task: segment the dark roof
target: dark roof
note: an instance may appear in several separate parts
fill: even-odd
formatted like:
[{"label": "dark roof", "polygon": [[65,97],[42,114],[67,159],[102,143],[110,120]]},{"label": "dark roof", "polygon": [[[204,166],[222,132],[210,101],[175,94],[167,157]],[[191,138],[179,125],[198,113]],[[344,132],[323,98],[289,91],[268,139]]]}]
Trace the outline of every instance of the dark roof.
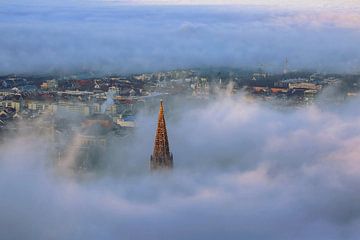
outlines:
[{"label": "dark roof", "polygon": [[86,119],[91,120],[105,120],[112,121],[112,120],[109,116],[105,114],[96,113],[91,115]]}]

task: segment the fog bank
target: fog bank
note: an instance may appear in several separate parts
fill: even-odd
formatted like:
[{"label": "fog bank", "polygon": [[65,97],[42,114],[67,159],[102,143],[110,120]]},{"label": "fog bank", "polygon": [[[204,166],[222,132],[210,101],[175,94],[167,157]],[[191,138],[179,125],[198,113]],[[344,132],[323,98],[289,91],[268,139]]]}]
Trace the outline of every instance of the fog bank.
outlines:
[{"label": "fog bank", "polygon": [[86,4],[82,1],[48,2],[43,1],[33,2],[19,0],[12,3],[4,3],[0,12],[0,31],[3,36],[0,40],[0,74],[93,71],[108,73],[122,73],[163,70],[178,68],[204,67],[215,66],[256,68],[261,65],[268,71],[281,71],[287,56],[290,70],[307,69],[335,72],[358,72],[360,51],[358,45],[360,38],[360,13],[356,8],[334,9],[325,7],[304,9],[294,7],[288,9],[269,7],[265,5],[214,6],[172,6],[150,5],[126,5],[109,2],[94,1]]},{"label": "fog bank", "polygon": [[0,231],[4,239],[203,239],[327,239],[358,239],[360,210],[359,175],[360,112],[358,106],[359,100],[331,109],[316,105],[292,110],[280,111],[242,97],[221,96],[207,103],[195,103],[184,100],[167,101],[165,107],[169,134],[170,148],[174,155],[175,170],[166,174],[150,174],[148,170],[156,123],[156,112],[145,111],[138,117],[138,127],[133,137],[119,145],[115,140],[109,150],[108,167],[99,173],[86,178],[71,177],[59,174],[49,158],[47,151],[48,145],[38,136],[27,135],[9,139],[1,145],[0,168],[1,215],[0,220]]}]

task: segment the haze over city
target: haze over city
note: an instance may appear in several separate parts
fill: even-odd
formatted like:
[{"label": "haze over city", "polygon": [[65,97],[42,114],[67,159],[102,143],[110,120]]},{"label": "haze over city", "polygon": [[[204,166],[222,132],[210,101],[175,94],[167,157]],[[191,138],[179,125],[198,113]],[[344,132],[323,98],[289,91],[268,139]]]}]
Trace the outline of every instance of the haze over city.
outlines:
[{"label": "haze over city", "polygon": [[293,1],[289,3],[282,1],[243,1],[224,1],[224,3],[234,3],[234,6],[216,5],[223,1],[191,1],[192,5],[188,5],[188,1],[152,1],[37,1],[16,0],[3,2],[0,17],[1,21],[0,28],[5,37],[0,39],[1,55],[0,68],[2,73],[39,73],[43,72],[87,70],[122,73],[165,70],[180,68],[216,66],[225,67],[252,67],[258,64],[267,64],[269,70],[281,70],[284,58],[288,57],[294,68],[336,72],[358,72],[360,51],[357,45],[360,39],[360,11],[356,1]]},{"label": "haze over city", "polygon": [[292,1],[274,0],[175,1],[161,0],[88,0],[0,0],[0,168],[0,239],[110,239],[138,239],[143,240],[182,239],[311,240],[356,240],[360,238],[360,108],[360,1],[296,0]]}]

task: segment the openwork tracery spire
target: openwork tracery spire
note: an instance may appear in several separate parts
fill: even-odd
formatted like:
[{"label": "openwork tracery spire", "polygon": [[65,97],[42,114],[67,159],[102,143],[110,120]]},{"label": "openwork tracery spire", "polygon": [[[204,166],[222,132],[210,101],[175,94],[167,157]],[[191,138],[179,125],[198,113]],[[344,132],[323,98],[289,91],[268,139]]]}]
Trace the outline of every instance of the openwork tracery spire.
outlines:
[{"label": "openwork tracery spire", "polygon": [[150,162],[150,166],[151,170],[162,169],[171,169],[173,166],[173,156],[170,152],[168,139],[165,119],[164,114],[164,109],[162,99],[160,102],[160,108],[158,118],[158,122],[156,134],[155,139],[153,154],[151,156]]}]

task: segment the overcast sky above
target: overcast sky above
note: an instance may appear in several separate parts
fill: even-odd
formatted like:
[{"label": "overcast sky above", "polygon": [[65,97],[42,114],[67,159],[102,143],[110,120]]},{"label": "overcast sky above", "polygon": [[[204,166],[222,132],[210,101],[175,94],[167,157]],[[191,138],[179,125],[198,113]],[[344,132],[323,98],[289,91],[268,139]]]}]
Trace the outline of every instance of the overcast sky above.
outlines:
[{"label": "overcast sky above", "polygon": [[110,4],[114,5],[118,4],[123,5],[194,5],[223,5],[256,6],[271,7],[289,9],[313,9],[323,10],[327,9],[332,10],[359,10],[360,8],[359,0],[211,0],[161,0],[55,0],[51,1],[41,0],[0,0],[0,2],[15,4],[38,5],[36,4],[49,5],[65,5],[69,4],[94,5]]},{"label": "overcast sky above", "polygon": [[171,0],[173,1],[165,0],[107,0],[110,2],[117,2],[147,4],[164,4],[179,5],[183,4],[200,5],[210,5],[214,4],[219,5],[229,4],[234,5],[238,4],[245,5],[259,5],[288,6],[308,7],[319,6],[330,7],[359,6],[359,0],[342,0],[344,1],[338,0],[211,0],[213,1],[207,0]]}]

